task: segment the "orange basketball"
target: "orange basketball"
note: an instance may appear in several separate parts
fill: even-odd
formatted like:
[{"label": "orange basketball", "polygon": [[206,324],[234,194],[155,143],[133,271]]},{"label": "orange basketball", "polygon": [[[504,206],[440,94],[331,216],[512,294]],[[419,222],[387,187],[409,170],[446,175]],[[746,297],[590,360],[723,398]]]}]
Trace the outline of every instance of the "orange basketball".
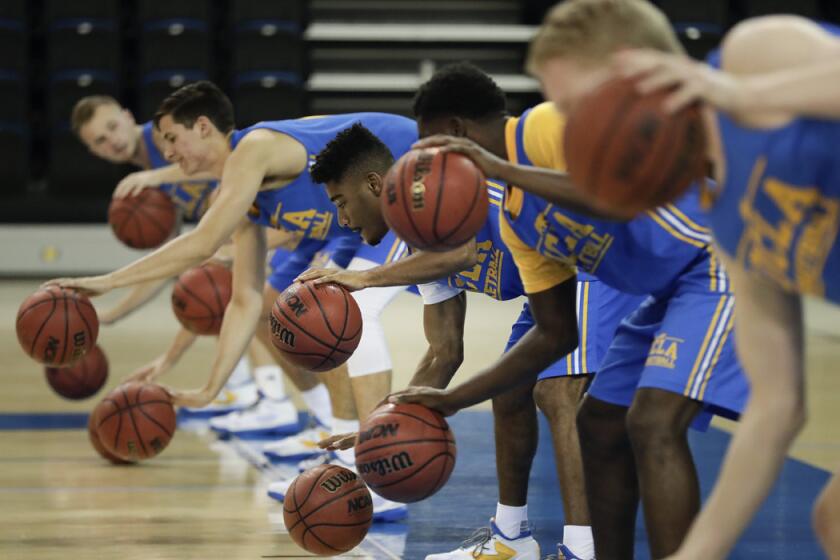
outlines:
[{"label": "orange basketball", "polygon": [[[95,419],[96,409],[89,415],[88,426],[88,434],[90,442],[95,451],[103,458],[114,464],[132,464],[132,462],[121,459],[107,450],[101,442],[97,433],[95,425]],[[102,405],[105,401],[102,401],[98,404]]]},{"label": "orange basketball", "polygon": [[684,193],[691,184],[704,176],[706,169],[706,141],[700,110],[695,105],[669,116],[661,106],[667,92],[644,95],[637,94],[633,81],[614,79],[604,84],[583,99],[569,116],[564,135],[564,149],[569,175],[574,184],[587,195],[594,205],[612,215],[629,219],[644,211],[672,201]]},{"label": "orange basketball", "polygon": [[108,220],[115,235],[119,240],[131,248],[140,249],[146,249],[158,247],[172,235],[176,227],[177,221],[177,215],[175,206],[170,197],[156,188],[146,188],[135,196],[111,199],[108,214]]},{"label": "orange basketball", "polygon": [[456,446],[454,437],[445,419],[437,412],[417,404],[386,404],[374,410],[361,424],[355,448],[357,470],[364,481],[378,495],[397,502],[413,502],[425,499],[437,492],[448,480],[454,467],[456,458]]},{"label": "orange basketball", "polygon": [[291,362],[310,371],[329,371],[344,363],[354,352],[361,338],[362,322],[360,310],[352,295],[344,288],[336,284],[321,284],[316,286],[312,282],[294,283],[280,294],[273,305],[270,320],[271,341]]},{"label": "orange basketball", "polygon": [[232,273],[228,268],[214,263],[208,263],[188,270],[180,275],[173,289],[171,299],[173,310],[180,323],[191,332],[201,335],[214,335],[219,333],[226,308],[231,298],[232,284]]},{"label": "orange basketball", "polygon": [[86,296],[73,290],[51,285],[35,292],[22,303],[17,314],[16,329],[19,342],[24,351],[35,360],[45,365],[61,367],[69,366],[94,347],[98,335],[99,323],[96,311]]},{"label": "orange basketball", "polygon": [[292,539],[302,548],[316,555],[331,556],[349,551],[354,548],[363,540],[371,525],[373,517],[373,507],[370,493],[356,473],[336,465],[323,464],[305,471],[294,480],[286,493],[283,505],[284,523]]},{"label": "orange basketball", "polygon": [[385,178],[385,189],[381,199],[382,210],[386,221],[391,229],[411,246],[417,249],[435,251],[447,251],[472,239],[485,223],[489,205],[486,190],[486,180],[480,169],[467,157],[457,153],[445,152],[433,149],[412,150],[401,157],[391,168]]},{"label": "orange basketball", "polygon": [[169,395],[164,389],[157,385],[136,383],[132,382],[121,385],[108,394],[95,409],[95,418],[97,433],[101,442],[107,450],[123,460],[134,461],[154,457],[167,446],[174,434],[176,426],[176,414]]},{"label": "orange basketball", "polygon": [[108,364],[107,359],[100,346],[96,345],[80,359],[70,366],[62,368],[55,368],[49,367],[45,368],[45,375],[48,382],[54,391],[63,397],[73,400],[85,399],[97,393],[106,382],[108,375]]}]

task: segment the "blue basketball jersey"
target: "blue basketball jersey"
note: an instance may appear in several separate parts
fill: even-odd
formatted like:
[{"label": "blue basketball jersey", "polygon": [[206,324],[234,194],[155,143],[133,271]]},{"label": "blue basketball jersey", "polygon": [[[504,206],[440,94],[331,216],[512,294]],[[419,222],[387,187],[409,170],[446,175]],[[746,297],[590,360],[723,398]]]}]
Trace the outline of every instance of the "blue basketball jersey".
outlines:
[{"label": "blue basketball jersey", "polygon": [[[198,221],[207,209],[209,205],[210,195],[218,185],[218,181],[201,181],[197,182],[168,183],[160,185],[160,190],[165,193],[182,209],[185,219],[192,221]],[[164,157],[153,141],[153,122],[144,123],[142,138],[147,151],[151,169],[157,169],[171,165]]]},{"label": "blue basketball jersey", "polygon": [[[259,191],[249,214],[249,218],[256,223],[266,226],[302,232],[305,238],[324,239],[342,235],[358,235],[340,226],[334,206],[322,185],[315,184],[307,168],[295,179],[286,185]],[[308,117],[294,120],[264,121],[233,133],[230,144],[234,149],[242,138],[253,130],[266,129],[285,134],[300,142],[306,148],[310,167],[314,162],[315,158],[338,133],[359,121],[381,140],[389,148],[396,159],[409,150],[411,145],[417,140],[416,124],[411,120],[401,116],[382,113],[353,113],[340,115]]]},{"label": "blue basketball jersey", "polygon": [[[502,229],[509,246],[514,243],[551,260],[565,265],[567,277],[573,275],[575,269],[588,273],[616,289],[629,294],[648,294],[667,296],[677,288],[677,279],[681,288],[698,291],[727,292],[728,280],[710,250],[710,233],[700,209],[698,188],[693,188],[676,203],[657,208],[628,222],[618,222],[594,218],[572,212],[549,203],[543,199],[514,187],[507,190],[502,215]],[[563,169],[561,140],[563,119],[550,104],[544,103],[507,122],[508,157],[515,163],[558,169]],[[520,264],[520,272],[529,293],[540,289],[529,289],[529,285],[540,287],[547,279],[547,270],[528,270]],[[551,161],[533,161],[532,153],[543,159]],[[563,275],[557,268],[555,274]]]}]

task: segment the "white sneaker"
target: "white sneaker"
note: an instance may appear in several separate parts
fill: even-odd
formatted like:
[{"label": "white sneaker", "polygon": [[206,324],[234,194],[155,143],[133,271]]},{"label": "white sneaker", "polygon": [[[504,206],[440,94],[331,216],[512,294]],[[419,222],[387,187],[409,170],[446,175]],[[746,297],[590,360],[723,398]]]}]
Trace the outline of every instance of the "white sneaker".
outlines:
[{"label": "white sneaker", "polygon": [[218,396],[207,406],[199,408],[189,407],[182,407],[182,411],[192,416],[210,416],[226,414],[237,411],[246,409],[254,405],[260,397],[255,383],[247,383],[233,387],[228,384],[222,390]]},{"label": "white sneaker", "polygon": [[450,552],[428,555],[425,560],[491,560],[495,559],[502,560],[540,560],[541,556],[539,545],[533,537],[530,531],[521,532],[516,538],[511,539],[502,534],[491,518],[489,527],[479,529],[472,535],[457,549]]},{"label": "white sneaker", "polygon": [[330,436],[330,432],[319,426],[316,426],[305,430],[296,435],[286,437],[278,441],[269,443],[263,446],[263,452],[266,457],[273,461],[299,461],[317,455],[325,454],[326,452],[317,446],[318,442]]},{"label": "white sneaker", "polygon": [[234,412],[224,416],[213,418],[209,421],[210,428],[222,435],[233,435],[240,437],[259,435],[279,434],[286,435],[297,433],[300,429],[300,423],[297,410],[293,403],[288,399],[277,401],[266,399],[261,399],[252,407],[242,411]]}]

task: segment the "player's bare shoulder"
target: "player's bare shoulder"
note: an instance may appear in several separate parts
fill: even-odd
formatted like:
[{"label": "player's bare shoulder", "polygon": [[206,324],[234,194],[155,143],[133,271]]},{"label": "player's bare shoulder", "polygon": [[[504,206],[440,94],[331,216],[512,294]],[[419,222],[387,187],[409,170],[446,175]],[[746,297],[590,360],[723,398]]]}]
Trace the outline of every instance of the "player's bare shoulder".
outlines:
[{"label": "player's bare shoulder", "polygon": [[233,153],[239,161],[251,165],[256,164],[264,170],[265,174],[264,186],[290,182],[307,168],[308,156],[305,146],[289,135],[269,129],[255,129],[243,137],[237,145]]}]

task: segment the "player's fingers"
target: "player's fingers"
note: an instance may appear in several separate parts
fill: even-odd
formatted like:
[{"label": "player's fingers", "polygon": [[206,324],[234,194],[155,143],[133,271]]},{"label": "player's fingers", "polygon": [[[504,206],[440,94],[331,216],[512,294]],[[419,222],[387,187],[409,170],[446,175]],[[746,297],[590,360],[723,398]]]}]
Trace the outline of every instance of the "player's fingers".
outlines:
[{"label": "player's fingers", "polygon": [[676,85],[686,78],[670,70],[663,68],[658,71],[648,75],[644,78],[639,80],[636,85],[636,90],[641,94],[647,94]]},{"label": "player's fingers", "polygon": [[421,149],[435,147],[441,147],[455,145],[458,143],[459,139],[449,135],[443,135],[439,134],[437,135],[433,135],[418,141],[411,147],[414,149]]},{"label": "player's fingers", "polygon": [[659,63],[656,58],[646,51],[640,50],[626,50],[616,54],[613,59],[613,66],[622,77],[629,78],[636,77],[650,72],[657,67]]},{"label": "player's fingers", "polygon": [[680,88],[675,92],[666,98],[663,105],[664,110],[668,113],[675,113],[701,98],[701,89],[699,85],[695,84],[688,84]]}]

